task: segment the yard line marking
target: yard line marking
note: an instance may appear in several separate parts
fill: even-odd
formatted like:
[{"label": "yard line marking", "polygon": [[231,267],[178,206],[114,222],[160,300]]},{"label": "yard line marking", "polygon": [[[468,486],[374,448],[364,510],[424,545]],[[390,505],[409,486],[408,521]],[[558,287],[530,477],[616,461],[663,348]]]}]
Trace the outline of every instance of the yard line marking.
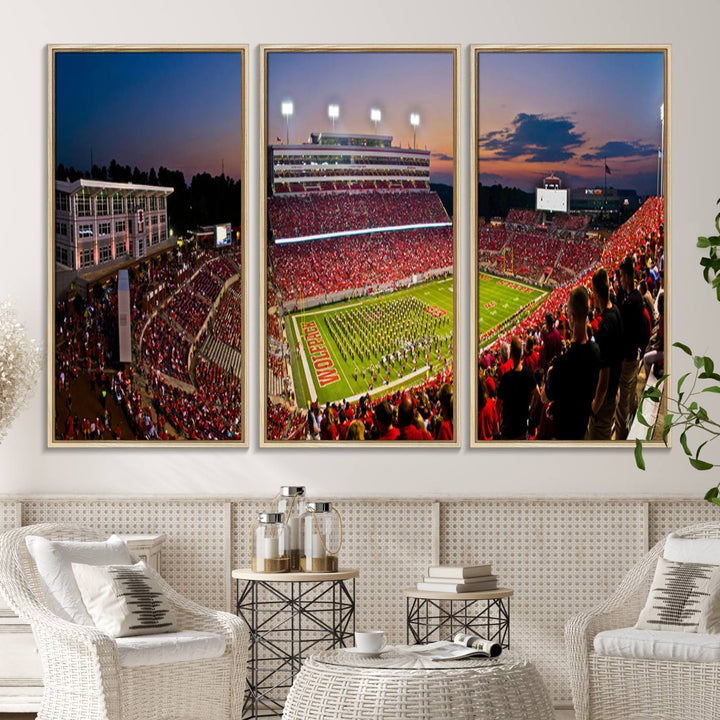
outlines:
[{"label": "yard line marking", "polygon": [[349,402],[353,402],[367,395],[373,396],[383,392],[388,392],[393,388],[413,379],[429,370],[429,365],[425,365],[417,370],[397,380],[391,382],[386,385],[382,384],[371,391],[366,391],[360,394],[347,398],[341,398]]}]

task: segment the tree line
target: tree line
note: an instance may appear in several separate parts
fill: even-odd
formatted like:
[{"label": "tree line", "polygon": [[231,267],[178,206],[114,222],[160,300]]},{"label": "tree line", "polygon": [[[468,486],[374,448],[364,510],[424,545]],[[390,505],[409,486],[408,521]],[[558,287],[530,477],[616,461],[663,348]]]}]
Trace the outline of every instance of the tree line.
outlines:
[{"label": "tree line", "polygon": [[160,166],[157,170],[153,167],[148,171],[142,171],[137,167],[123,166],[113,158],[108,166],[93,165],[89,171],[66,167],[61,162],[56,168],[56,179],[72,181],[82,178],[113,182],[172,187],[174,191],[168,198],[168,223],[176,234],[183,234],[200,226],[228,222],[235,226],[241,223],[242,202],[241,181],[229,177],[224,174],[213,176],[208,173],[199,173],[193,176],[188,186],[183,171],[173,170]]},{"label": "tree line", "polygon": [[528,209],[535,209],[535,198],[533,193],[527,193],[516,187],[508,187],[497,184],[489,186],[478,183],[478,215],[484,217],[487,222],[493,217],[505,218],[511,208]]}]

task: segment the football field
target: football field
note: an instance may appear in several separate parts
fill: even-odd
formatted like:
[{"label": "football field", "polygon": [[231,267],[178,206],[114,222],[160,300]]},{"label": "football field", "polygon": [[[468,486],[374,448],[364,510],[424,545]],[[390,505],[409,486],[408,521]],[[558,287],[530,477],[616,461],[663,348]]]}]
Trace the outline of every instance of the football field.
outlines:
[{"label": "football field", "polygon": [[502,278],[479,271],[478,280],[478,331],[480,335],[491,332],[520,310],[526,308],[518,317],[518,321],[531,312],[542,299],[549,293],[545,290],[508,278]]},{"label": "football field", "polygon": [[354,299],[290,314],[285,317],[285,329],[291,352],[292,371],[298,407],[306,407],[309,401],[317,400],[321,403],[354,398],[366,393],[377,394],[422,383],[428,374],[438,373],[445,363],[452,364],[454,327],[453,277],[448,277],[379,296]]}]

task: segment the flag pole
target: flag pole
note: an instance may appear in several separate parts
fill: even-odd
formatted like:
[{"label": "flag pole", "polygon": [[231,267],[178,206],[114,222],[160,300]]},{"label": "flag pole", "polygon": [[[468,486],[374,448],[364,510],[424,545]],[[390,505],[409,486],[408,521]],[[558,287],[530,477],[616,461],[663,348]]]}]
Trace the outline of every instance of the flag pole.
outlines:
[{"label": "flag pole", "polygon": [[607,160],[605,156],[604,161],[604,181],[603,204],[603,213],[607,212],[606,211],[606,206],[607,184],[607,169],[608,171]]}]

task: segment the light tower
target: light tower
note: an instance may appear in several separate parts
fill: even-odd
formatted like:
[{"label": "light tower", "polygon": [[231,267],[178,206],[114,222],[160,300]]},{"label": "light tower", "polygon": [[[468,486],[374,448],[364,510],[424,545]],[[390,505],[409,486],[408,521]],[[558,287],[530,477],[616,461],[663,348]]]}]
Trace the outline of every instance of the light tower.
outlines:
[{"label": "light tower", "polygon": [[281,114],[285,117],[286,121],[286,144],[289,145],[289,119],[293,114],[294,110],[294,106],[292,100],[286,100],[281,102]]},{"label": "light tower", "polygon": [[382,116],[381,110],[378,108],[372,108],[370,111],[370,120],[374,123],[375,127],[375,134],[377,134],[378,124],[381,120]]},{"label": "light tower", "polygon": [[328,107],[328,115],[332,122],[333,133],[335,129],[335,122],[339,115],[339,104],[330,104]]},{"label": "light tower", "polygon": [[420,123],[420,115],[417,113],[410,113],[410,123],[413,128],[413,148],[416,149],[416,130]]}]

